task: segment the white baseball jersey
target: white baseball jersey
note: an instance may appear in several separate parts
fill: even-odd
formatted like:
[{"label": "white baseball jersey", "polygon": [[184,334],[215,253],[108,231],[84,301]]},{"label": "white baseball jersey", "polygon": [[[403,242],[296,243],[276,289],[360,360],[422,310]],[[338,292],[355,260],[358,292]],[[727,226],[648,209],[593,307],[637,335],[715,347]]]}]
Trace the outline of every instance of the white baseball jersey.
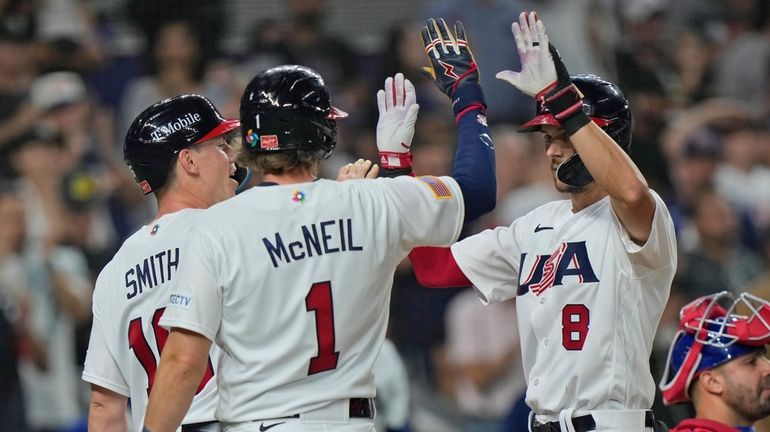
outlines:
[{"label": "white baseball jersey", "polygon": [[226,422],[240,422],[286,416],[319,408],[326,401],[349,398],[370,398],[376,396],[372,370],[385,336],[394,269],[413,247],[420,245],[448,245],[457,239],[462,226],[464,209],[459,186],[451,177],[405,177],[343,182],[320,180],[311,183],[255,187],[207,210],[190,233],[162,326],[181,327],[200,333],[220,345],[228,355],[223,357],[218,372],[220,395],[216,418]]},{"label": "white baseball jersey", "polygon": [[452,252],[459,266],[475,287],[484,302],[497,302],[516,297],[524,369],[528,385],[526,401],[533,411],[555,421],[563,409],[574,409],[578,412],[601,409],[650,409],[656,389],[648,367],[653,338],[669,293],[676,266],[676,242],[672,220],[664,203],[656,193],[652,192],[656,205],[650,237],[643,247],[633,242],[615,214],[607,197],[574,214],[569,200],[549,203],[514,221],[511,226],[484,231],[452,246]]},{"label": "white baseball jersey", "polygon": [[[145,226],[126,240],[114,257],[102,270],[97,280],[93,298],[93,324],[82,379],[131,398],[132,430],[141,431],[150,389],[154,379],[162,348],[169,332],[158,324],[164,313],[172,281],[176,278],[184,244],[192,224],[202,214],[202,210],[186,209],[160,217],[151,225]],[[218,361],[220,350],[213,345],[207,370],[183,424],[212,421],[217,401],[216,380],[213,375]]]}]

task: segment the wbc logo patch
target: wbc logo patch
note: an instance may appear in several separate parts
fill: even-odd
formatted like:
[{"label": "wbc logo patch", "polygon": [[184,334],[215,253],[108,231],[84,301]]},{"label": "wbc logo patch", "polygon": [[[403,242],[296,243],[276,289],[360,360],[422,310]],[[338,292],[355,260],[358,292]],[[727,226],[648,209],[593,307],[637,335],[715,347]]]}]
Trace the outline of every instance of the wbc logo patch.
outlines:
[{"label": "wbc logo patch", "polygon": [[278,148],[278,139],[277,135],[264,135],[260,137],[260,147],[263,149],[273,149]]}]

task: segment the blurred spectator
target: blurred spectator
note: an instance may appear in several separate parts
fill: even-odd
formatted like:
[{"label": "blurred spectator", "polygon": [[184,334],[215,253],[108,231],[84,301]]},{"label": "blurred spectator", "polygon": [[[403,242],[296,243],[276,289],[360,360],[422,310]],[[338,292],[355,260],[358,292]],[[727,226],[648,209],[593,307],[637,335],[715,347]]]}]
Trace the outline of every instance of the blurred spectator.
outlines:
[{"label": "blurred spectator", "polygon": [[696,28],[688,28],[681,31],[676,37],[673,48],[670,53],[674,76],[669,85],[670,99],[676,107],[685,107],[714,96],[714,72],[716,53],[716,45],[708,39],[706,34]]},{"label": "blurred spectator", "polygon": [[153,50],[159,45],[157,39],[165,37],[162,33],[170,22],[184,22],[188,24],[195,34],[197,45],[195,49],[199,51],[201,58],[210,59],[218,57],[220,49],[220,42],[224,28],[224,2],[201,0],[127,0],[126,10],[134,23],[148,39],[147,47]]},{"label": "blurred spectator", "polygon": [[739,222],[736,214],[726,200],[712,190],[708,190],[701,193],[695,201],[693,217],[698,236],[698,246],[685,254],[679,265],[676,281],[688,298],[694,298],[727,290],[737,293],[759,276],[763,269],[763,264],[759,257],[741,245],[740,241]]},{"label": "blurred spectator", "polygon": [[504,419],[515,403],[524,396],[526,386],[518,334],[515,301],[510,301],[488,305],[482,304],[473,290],[466,290],[453,298],[447,307],[446,316],[448,363],[453,376],[453,396],[462,416],[463,432],[501,432]]},{"label": "blurred spectator", "polygon": [[207,59],[203,50],[202,34],[192,21],[178,19],[165,21],[157,28],[156,36],[150,39],[152,43],[147,59],[150,64],[150,74],[132,81],[127,86],[120,111],[117,134],[121,137],[127,131],[131,121],[141,112],[143,108],[163,99],[186,93],[201,94],[212,99],[216,105],[222,103],[221,91],[205,79]]},{"label": "blurred spectator", "polygon": [[[27,431],[25,410],[18,369],[18,356],[23,354],[21,348],[25,346],[30,348],[25,350],[32,354],[33,347],[37,346],[30,337],[27,328],[28,311],[23,310],[25,303],[21,288],[7,283],[0,277],[0,380],[3,384],[0,388],[0,432]],[[17,234],[19,230],[15,227],[24,224],[23,211],[17,199],[7,197],[11,195],[6,185],[0,185],[0,218],[3,222],[0,226],[0,273],[4,274],[8,271],[7,266],[16,249],[22,245],[23,241]],[[41,354],[37,360],[44,362]]]},{"label": "blurred spectator", "polygon": [[[671,116],[669,123],[660,138],[661,147],[668,163],[672,185],[672,192],[666,198],[677,232],[680,250],[692,250],[697,242],[697,235],[691,227],[690,219],[694,205],[694,201],[701,191],[714,188],[716,171],[722,162],[722,138],[717,131],[733,129],[736,124],[744,123],[754,115],[751,110],[735,101],[720,99],[710,99]],[[739,208],[738,211],[741,223],[742,241],[750,247],[755,247],[753,223],[744,210]]]},{"label": "blurred spectator", "polygon": [[[433,3],[425,14],[426,17],[442,17],[451,28],[458,19],[462,22],[469,40],[472,44],[474,57],[479,66],[480,80],[484,86],[488,108],[488,120],[492,123],[510,122],[519,124],[529,119],[534,112],[535,104],[533,100],[505,82],[494,77],[501,70],[520,70],[519,56],[515,49],[500,49],[501,43],[512,40],[511,23],[522,10],[536,10],[541,13],[543,8],[551,8],[552,5],[540,4],[533,9],[526,9],[521,0],[441,0]],[[571,71],[576,65],[567,62]],[[427,62],[423,52],[423,62]],[[549,23],[556,22],[551,19]],[[554,40],[559,48],[558,42]]]},{"label": "blurred spectator", "polygon": [[37,25],[37,21],[34,0],[4,0],[0,2],[0,34],[7,36],[11,36],[16,39],[29,41],[33,39],[36,33]]},{"label": "blurred spectator", "polygon": [[[536,11],[541,19],[547,23],[550,40],[559,50],[566,67],[572,74],[593,73],[611,79],[615,71],[611,51],[619,42],[619,38],[622,33],[607,0],[576,0],[566,1],[544,0],[519,0],[522,10]],[[624,11],[633,6],[634,1],[623,0]],[[491,42],[496,48],[501,41],[496,40]],[[508,19],[513,22],[519,11]],[[511,41],[513,36],[509,33],[508,38],[503,40]],[[601,21],[601,25],[595,24]]]},{"label": "blurred spectator", "polygon": [[629,86],[623,89],[632,108],[634,119],[632,126],[632,140],[630,150],[630,156],[648,181],[649,186],[663,196],[667,195],[671,188],[671,181],[669,177],[669,161],[665,158],[660,138],[665,128],[670,111],[668,96],[660,82],[654,76],[648,76],[646,80],[640,77],[635,82],[633,86]]},{"label": "blurred spectator", "polygon": [[98,65],[103,61],[105,54],[100,40],[94,26],[93,12],[89,3],[77,0],[39,0],[34,2],[36,9],[36,37],[34,41],[34,54],[40,70],[44,71],[65,70],[87,71]]},{"label": "blurred spectator", "polygon": [[[352,86],[357,85],[360,78],[358,56],[346,42],[327,33],[323,27],[325,14],[328,10],[328,0],[289,0],[287,4],[289,11],[290,19],[285,34],[286,44],[290,57],[303,65],[313,69],[323,76],[331,94],[339,95],[337,99],[347,99]],[[341,104],[340,108],[344,110],[350,109],[351,105]]]},{"label": "blurred spectator", "polygon": [[680,244],[680,250],[693,250],[697,241],[697,233],[691,223],[696,200],[700,194],[712,188],[714,175],[718,166],[720,155],[720,145],[718,137],[714,132],[708,129],[703,129],[692,134],[682,147],[676,149],[677,154],[670,159],[670,174],[673,184],[673,190],[666,200],[674,222]]},{"label": "blurred spectator", "polygon": [[29,42],[18,39],[0,29],[0,179],[7,179],[11,176],[9,158],[8,143],[15,137],[31,127],[40,118],[40,110],[29,101],[27,91],[35,73],[34,65]]},{"label": "blurred spectator", "polygon": [[551,201],[568,198],[553,188],[553,178],[549,159],[541,153],[541,144],[536,142],[532,139],[533,135],[519,133],[514,129],[507,126],[497,126],[490,131],[495,143],[497,181],[498,191],[497,207],[491,215],[494,220],[486,224],[487,228],[502,225],[510,225],[514,220],[541,205]]},{"label": "blurred spectator", "polygon": [[615,63],[617,67],[618,83],[621,88],[639,88],[645,85],[661,86],[669,82],[668,76],[672,75],[671,66],[667,58],[667,54],[664,48],[664,40],[667,17],[667,5],[661,0],[633,0],[629,2],[618,2],[621,8],[624,28],[623,39],[616,49],[615,56]]},{"label": "blurred spectator", "polygon": [[[95,107],[80,76],[70,72],[56,72],[43,75],[36,79],[31,86],[31,98],[43,111],[40,124],[58,132],[62,140],[62,151],[59,156],[59,166],[63,176],[71,175],[76,171],[81,174],[75,178],[86,179],[82,174],[87,174],[97,188],[91,195],[99,201],[92,209],[93,230],[86,234],[93,247],[109,247],[126,233],[125,225],[130,224],[130,228],[150,217],[147,211],[148,205],[141,206],[142,196],[134,187],[124,188],[120,186],[134,183],[122,160],[122,151],[118,151],[122,146],[115,145],[113,121],[110,115]],[[106,201],[110,198],[115,198],[111,203],[116,210],[109,214]],[[65,192],[71,189],[60,187]]]},{"label": "blurred spectator", "polygon": [[716,86],[718,95],[740,101],[755,110],[765,110],[769,107],[770,85],[770,4],[765,1],[733,1],[725,2],[725,14],[730,25],[731,38],[723,48],[717,62]]},{"label": "blurred spectator", "polygon": [[47,247],[57,242],[64,230],[67,222],[61,194],[61,180],[67,169],[60,164],[63,153],[61,137],[50,130],[42,128],[33,128],[17,137],[10,146],[12,167],[17,176],[15,182],[23,200],[26,213],[27,233],[27,242],[36,245],[47,243]]},{"label": "blurred spectator", "polygon": [[284,28],[277,21],[270,19],[266,19],[255,24],[249,38],[248,50],[240,68],[243,70],[244,75],[251,76],[261,71],[283,64],[292,64],[301,63],[301,61],[293,58],[289,51],[284,33]]},{"label": "blurred spectator", "polygon": [[376,423],[376,430],[383,432],[409,432],[410,400],[410,384],[405,366],[393,342],[386,338],[384,342],[380,353],[374,366],[374,376],[377,396],[375,400],[377,410]]},{"label": "blurred spectator", "polygon": [[716,172],[715,185],[717,191],[735,207],[747,212],[755,223],[759,224],[761,229],[770,226],[770,220],[762,219],[763,215],[770,215],[770,168],[761,164],[760,153],[762,149],[760,140],[761,136],[759,126],[751,122],[744,121],[737,123],[722,133],[723,161]]},{"label": "blurred spectator", "polygon": [[19,366],[29,424],[34,431],[58,430],[73,425],[81,419],[85,412],[78,398],[79,381],[74,350],[75,346],[74,328],[77,323],[86,320],[90,315],[91,282],[82,256],[76,249],[49,243],[46,248],[25,242],[26,231],[24,209],[16,193],[6,190],[0,194],[0,209],[4,220],[3,242],[8,248],[3,257],[0,284],[19,301],[29,301],[28,317],[27,354],[21,358]]},{"label": "blurred spectator", "polygon": [[[415,85],[417,102],[420,106],[420,123],[422,118],[438,112],[442,114],[449,111],[450,107],[449,102],[446,97],[431,80],[427,79],[420,74],[420,68],[428,64],[420,34],[423,23],[409,19],[396,24],[391,30],[384,52],[379,56],[380,68],[379,72],[375,73],[370,86],[372,94],[376,94],[377,89],[381,88],[383,80],[400,72]],[[373,125],[376,121],[377,115],[376,104],[372,104],[368,108]]]},{"label": "blurred spectator", "polygon": [[[337,158],[346,156],[343,152],[349,153],[350,138],[356,135],[363,128],[371,129],[374,123],[370,122],[369,111],[357,107],[371,107],[376,106],[374,99],[375,92],[370,91],[361,72],[362,61],[359,55],[346,40],[337,37],[327,30],[324,25],[326,15],[329,10],[329,2],[325,0],[290,0],[286,2],[289,17],[283,30],[287,58],[317,71],[324,78],[330,93],[335,95],[334,104],[350,115],[346,120],[338,124],[339,139],[336,152]],[[324,169],[333,177],[335,170],[327,171],[328,167]],[[385,76],[378,78],[384,80]]]}]

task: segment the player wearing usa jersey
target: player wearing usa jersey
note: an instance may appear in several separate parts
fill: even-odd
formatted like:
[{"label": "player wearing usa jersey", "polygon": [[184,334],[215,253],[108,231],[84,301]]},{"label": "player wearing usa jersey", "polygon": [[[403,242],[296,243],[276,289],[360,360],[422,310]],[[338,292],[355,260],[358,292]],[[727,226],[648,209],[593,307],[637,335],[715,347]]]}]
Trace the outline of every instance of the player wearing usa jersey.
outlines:
[{"label": "player wearing usa jersey", "polygon": [[680,328],[672,341],[667,361],[666,371],[659,385],[666,405],[692,402],[696,412],[695,418],[684,419],[671,432],[755,432],[754,423],[770,415],[770,362],[765,355],[766,346],[770,343],[770,303],[745,292],[736,297],[725,291],[720,293],[698,298],[682,308],[680,312]]},{"label": "player wearing usa jersey", "polygon": [[[374,431],[372,399],[375,395],[373,367],[384,340],[394,268],[417,245],[448,245],[457,239],[463,224],[494,208],[495,195],[494,158],[486,125],[484,100],[475,66],[460,23],[455,26],[456,39],[442,21],[427,23],[444,33],[433,64],[452,64],[450,76],[437,69],[432,78],[455,102],[453,108],[459,128],[459,144],[451,177],[399,177],[340,183],[314,179],[318,163],[333,151],[336,141],[336,122],[343,114],[331,105],[321,76],[302,66],[281,66],[258,74],[247,87],[240,106],[245,144],[240,159],[263,173],[266,183],[207,210],[191,231],[167,312],[160,323],[172,328],[144,422],[148,431],[172,431],[179,423],[205,366],[203,349],[194,350],[199,341],[216,342],[229,354],[222,359],[218,375],[221,394],[216,416],[229,431]],[[378,94],[379,119],[377,133],[383,168],[394,173],[411,170],[409,149],[418,108],[411,83],[398,73]]]},{"label": "player wearing usa jersey", "polygon": [[533,412],[530,424],[531,431],[643,431],[657,427],[650,410],[655,388],[648,364],[653,337],[667,300],[676,265],[676,245],[671,217],[659,196],[648,188],[647,183],[627,154],[631,133],[631,116],[628,103],[616,86],[594,75],[569,76],[556,50],[549,45],[544,26],[534,13],[522,13],[512,27],[522,64],[522,72],[503,71],[497,75],[538,100],[537,116],[524,125],[524,131],[540,130],[545,140],[545,153],[552,163],[556,189],[571,194],[571,200],[549,202],[510,224],[469,237],[447,249],[417,249],[410,255],[419,280],[426,286],[473,285],[484,304],[516,298],[523,363],[528,386],[526,400]]},{"label": "player wearing usa jersey", "polygon": [[[150,389],[153,384],[158,360],[169,332],[157,324],[165,309],[171,282],[176,278],[185,239],[193,223],[205,208],[234,195],[238,182],[230,176],[235,173],[234,157],[224,137],[239,126],[239,120],[225,120],[207,98],[197,95],[182,95],[159,102],[148,108],[135,119],[126,136],[124,147],[125,160],[145,194],[154,193],[158,203],[157,217],[126,240],[114,257],[101,272],[97,280],[93,298],[93,325],[82,379],[92,384],[92,396],[89,412],[89,431],[127,430],[126,413],[127,398],[131,398],[132,430],[140,431]],[[213,347],[207,358],[206,371],[196,388],[194,402],[184,420],[183,431],[216,430],[214,410],[218,401],[214,373],[219,355],[218,347]]]}]

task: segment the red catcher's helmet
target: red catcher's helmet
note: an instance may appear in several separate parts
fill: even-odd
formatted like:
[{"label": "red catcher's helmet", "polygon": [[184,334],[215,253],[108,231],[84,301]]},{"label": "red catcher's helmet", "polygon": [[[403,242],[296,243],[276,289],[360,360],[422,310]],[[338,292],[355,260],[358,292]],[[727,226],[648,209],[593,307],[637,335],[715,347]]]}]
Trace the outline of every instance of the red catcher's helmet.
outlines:
[{"label": "red catcher's helmet", "polygon": [[[702,372],[716,367],[738,357],[764,349],[764,345],[770,343],[770,303],[747,293],[743,293],[736,298],[728,291],[702,297],[683,307],[680,312],[680,329],[672,342],[668,355],[666,369],[659,385],[664,401],[667,405],[690,401],[689,389],[691,384]],[[742,305],[750,315],[740,315],[735,309]]]}]

